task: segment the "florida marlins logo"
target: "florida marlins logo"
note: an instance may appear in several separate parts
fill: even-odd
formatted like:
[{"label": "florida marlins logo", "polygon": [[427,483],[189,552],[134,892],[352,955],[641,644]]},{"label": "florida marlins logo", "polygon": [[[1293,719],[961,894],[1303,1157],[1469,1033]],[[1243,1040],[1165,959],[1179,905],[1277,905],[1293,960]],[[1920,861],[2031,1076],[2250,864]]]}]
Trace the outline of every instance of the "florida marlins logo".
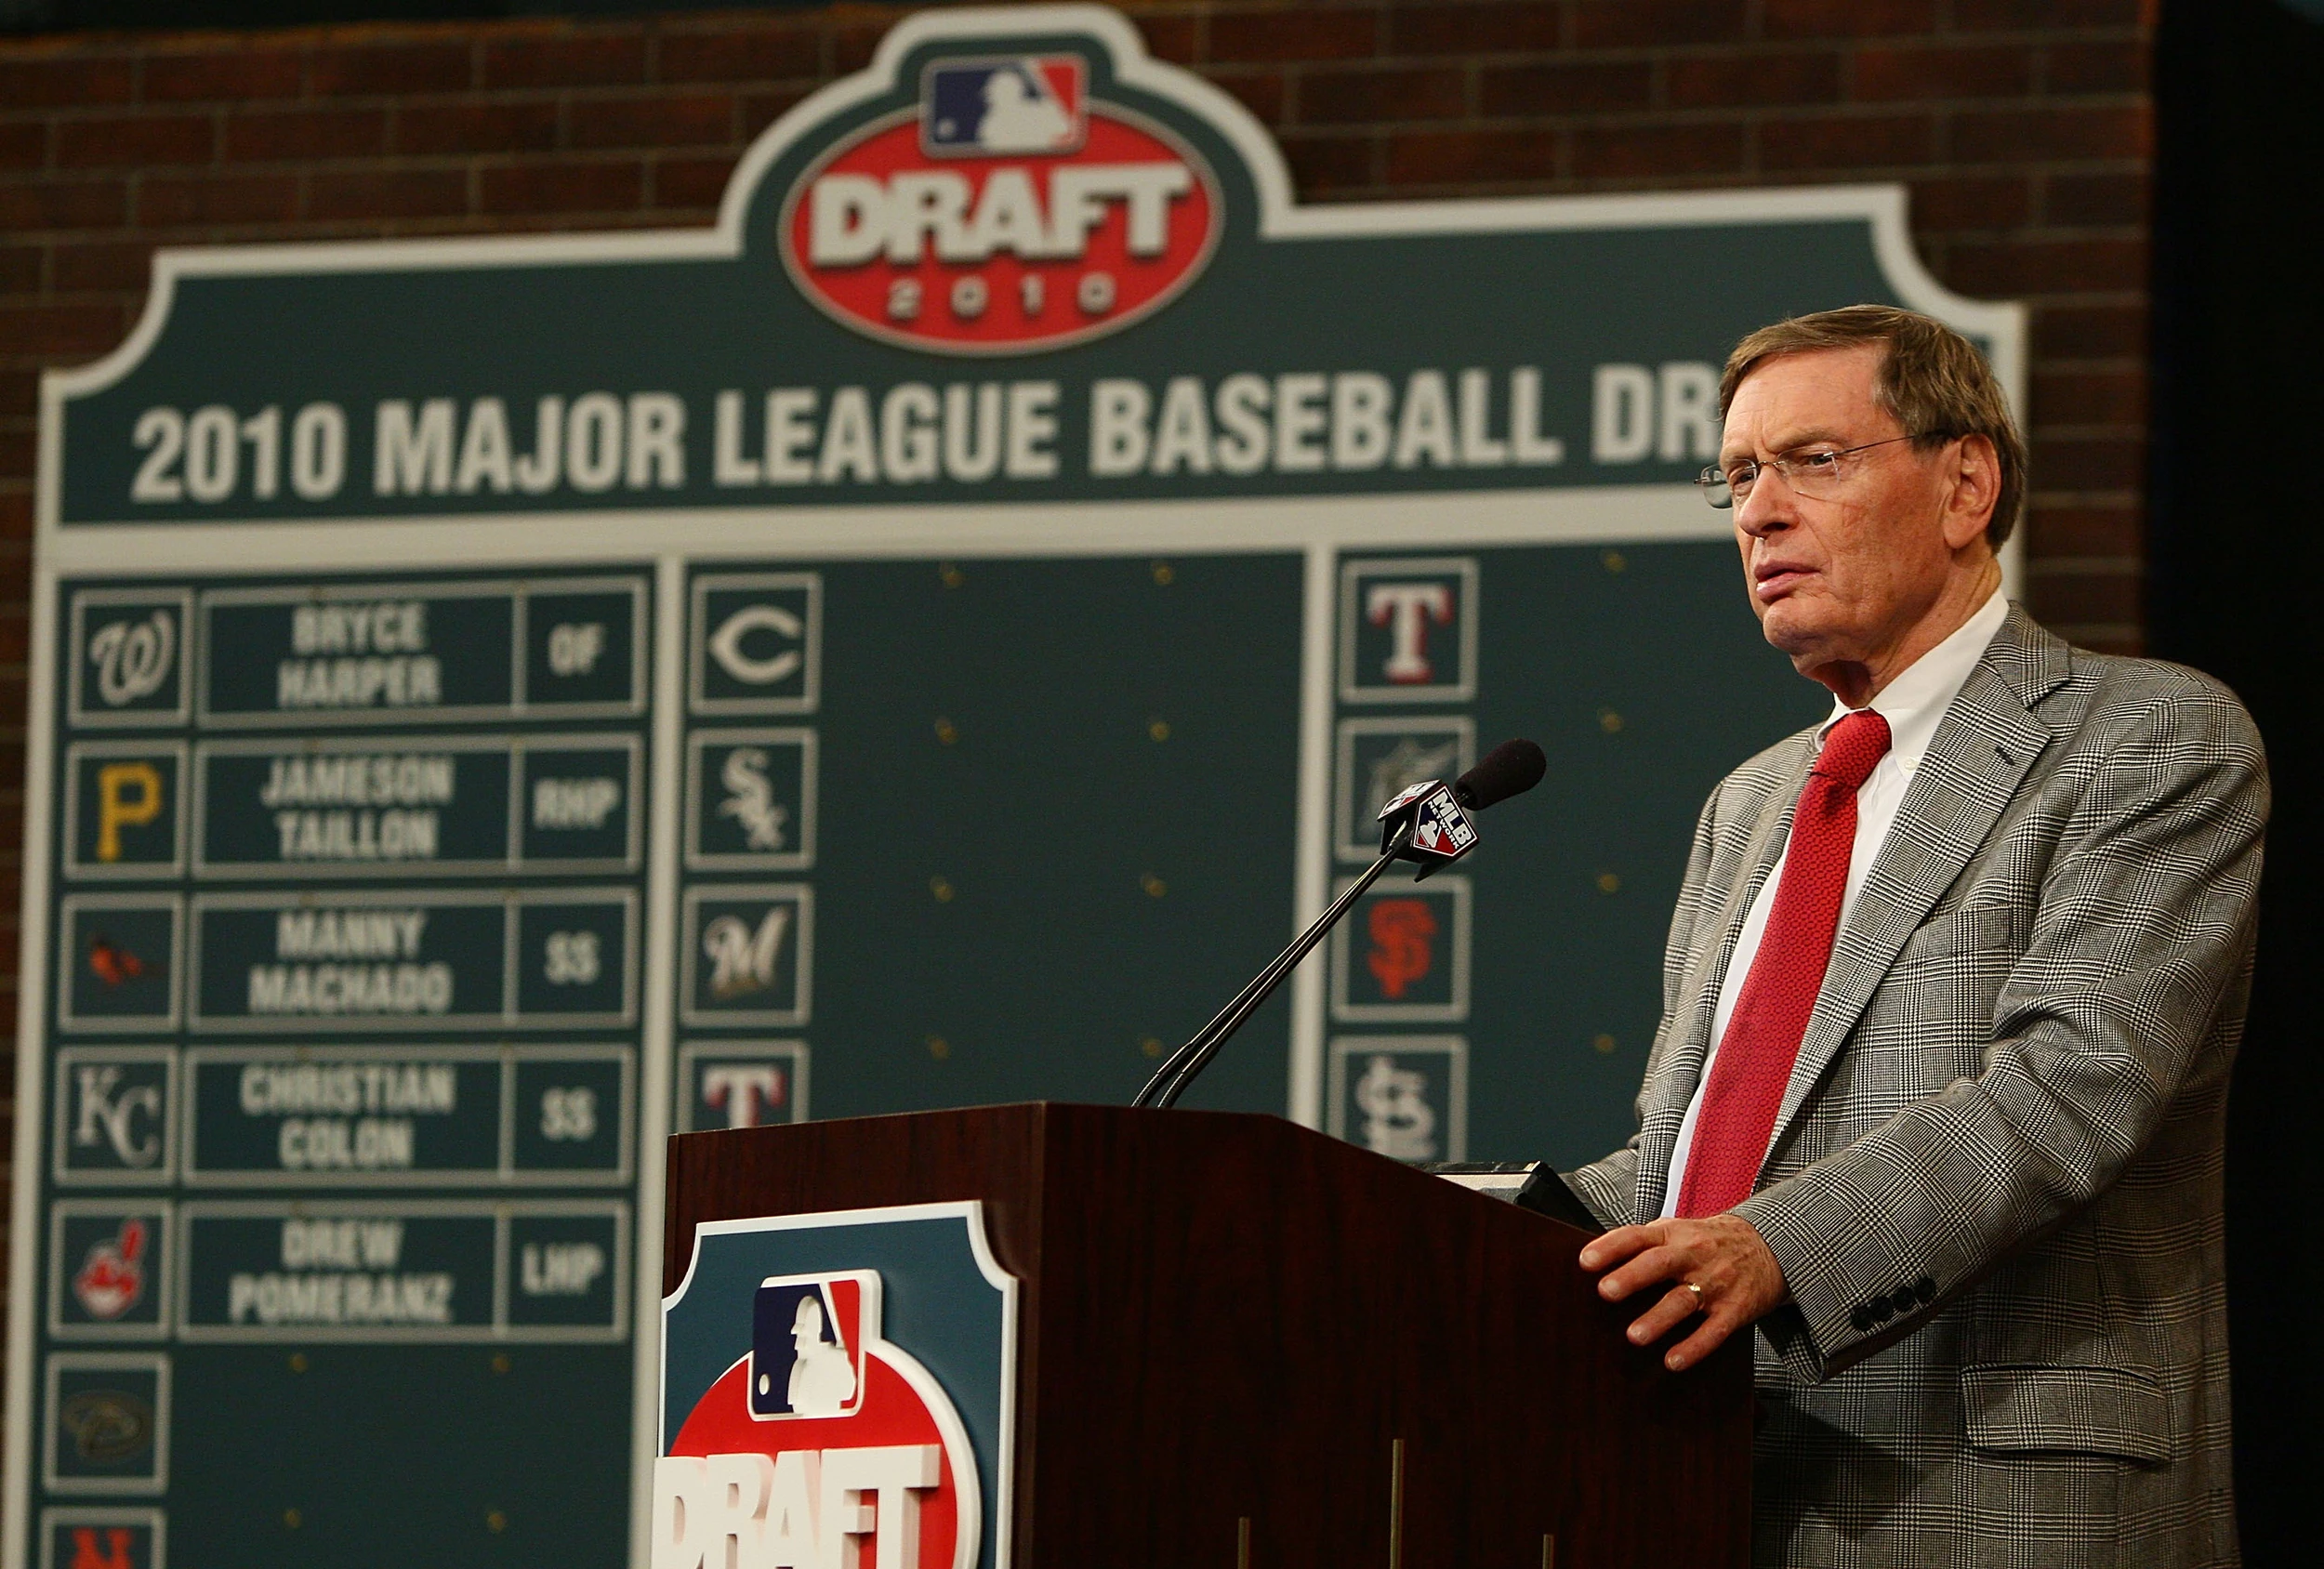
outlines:
[{"label": "florida marlins logo", "polygon": [[779,903],[769,909],[755,929],[740,916],[726,914],[711,921],[703,931],[703,951],[713,966],[708,987],[715,997],[721,1000],[773,989],[777,979],[776,964],[792,916],[791,905]]},{"label": "florida marlins logo", "polygon": [[768,777],[769,755],[763,748],[742,745],[729,755],[721,769],[721,782],[729,794],[719,809],[720,815],[733,818],[745,832],[747,847],[753,850],[782,850],[789,815],[788,808],[774,799],[773,788]]},{"label": "florida marlins logo", "polygon": [[167,611],[156,610],[146,621],[120,620],[102,626],[87,641],[87,657],[97,666],[99,693],[106,705],[119,707],[157,692],[172,669],[175,653],[175,619]]},{"label": "florida marlins logo", "polygon": [[1457,738],[1433,747],[1424,746],[1410,734],[1399,738],[1395,746],[1371,764],[1371,800],[1383,803],[1413,785],[1427,781],[1445,778],[1457,771],[1461,745]]},{"label": "florida marlins logo", "polygon": [[1354,1100],[1365,1119],[1362,1134],[1366,1146],[1377,1153],[1402,1161],[1433,1160],[1438,1154],[1435,1114],[1426,1099],[1427,1078],[1421,1072],[1399,1067],[1390,1056],[1374,1054],[1353,1089]]}]

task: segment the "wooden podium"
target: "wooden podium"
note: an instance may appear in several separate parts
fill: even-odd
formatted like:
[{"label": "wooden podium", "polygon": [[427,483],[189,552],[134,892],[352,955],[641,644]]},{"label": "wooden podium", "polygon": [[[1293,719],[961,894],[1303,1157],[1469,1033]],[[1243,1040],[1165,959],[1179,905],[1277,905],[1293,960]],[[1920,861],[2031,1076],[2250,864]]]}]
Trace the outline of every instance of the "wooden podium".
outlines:
[{"label": "wooden podium", "polygon": [[1576,1261],[1582,1233],[1272,1116],[1026,1104],[685,1135],[669,1140],[664,1291],[678,1287],[700,1221],[972,1199],[984,1202],[994,1254],[1021,1285],[1012,1554],[1016,1569],[1298,1565],[1327,1569],[1613,1569],[1623,1565],[1741,1569],[1749,1561],[1750,1390],[1748,1338],[1682,1377],[1621,1335],[1635,1308],[1605,1305]]}]

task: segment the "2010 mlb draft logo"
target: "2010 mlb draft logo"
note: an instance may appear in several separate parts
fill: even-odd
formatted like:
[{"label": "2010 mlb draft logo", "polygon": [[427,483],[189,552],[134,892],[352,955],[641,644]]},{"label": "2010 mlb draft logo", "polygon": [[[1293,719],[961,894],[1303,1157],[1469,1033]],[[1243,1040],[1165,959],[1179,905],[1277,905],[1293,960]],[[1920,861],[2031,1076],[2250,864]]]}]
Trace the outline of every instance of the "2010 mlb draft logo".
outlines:
[{"label": "2010 mlb draft logo", "polygon": [[980,1206],[971,1203],[716,1222],[698,1226],[688,1277],[664,1304],[661,1448],[654,1470],[650,1562],[654,1569],[971,1569],[1005,1564],[1013,1376],[1015,1281],[997,1267],[985,1245]]},{"label": "2010 mlb draft logo", "polygon": [[778,223],[778,249],[805,297],[843,324],[879,339],[935,352],[991,355],[1053,349],[1116,331],[1155,312],[1192,283],[1208,263],[1223,230],[1224,204],[1217,177],[1195,150],[1155,121],[1089,92],[1089,64],[1077,53],[934,58],[920,71],[917,104],[871,121],[807,168],[786,196]]}]

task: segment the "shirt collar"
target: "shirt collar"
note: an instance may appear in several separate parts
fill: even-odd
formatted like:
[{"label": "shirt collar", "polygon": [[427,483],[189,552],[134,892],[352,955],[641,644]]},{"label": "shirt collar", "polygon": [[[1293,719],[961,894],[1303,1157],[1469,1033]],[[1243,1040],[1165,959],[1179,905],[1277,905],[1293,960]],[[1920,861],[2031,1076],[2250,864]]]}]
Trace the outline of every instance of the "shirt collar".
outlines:
[{"label": "shirt collar", "polygon": [[[1868,705],[1889,722],[1892,746],[1883,760],[1908,775],[1914,771],[1925,754],[1945,711],[2007,617],[2007,600],[1998,587],[1965,623],[1894,679]],[[1817,732],[1818,747],[1830,728],[1852,710],[1836,699],[1833,711]]]}]

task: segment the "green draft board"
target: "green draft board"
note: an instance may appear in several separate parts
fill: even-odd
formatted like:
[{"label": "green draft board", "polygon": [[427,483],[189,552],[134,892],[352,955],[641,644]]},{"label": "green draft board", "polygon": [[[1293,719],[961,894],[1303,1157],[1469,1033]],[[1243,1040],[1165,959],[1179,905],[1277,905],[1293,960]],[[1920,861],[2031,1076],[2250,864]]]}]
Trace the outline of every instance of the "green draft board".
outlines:
[{"label": "green draft board", "polygon": [[1594,1156],[1619,1140],[1656,1016],[1660,942],[1695,811],[1718,774],[1822,707],[1756,634],[1725,527],[1688,483],[1715,444],[1715,367],[1742,331],[1789,312],[1870,298],[1925,308],[1974,334],[2017,385],[2021,314],[1946,296],[1912,260],[1895,188],[1302,208],[1265,133],[1214,88],[1152,60],[1116,13],[1077,7],[913,16],[868,67],[788,114],[746,157],[710,231],[163,253],[146,319],[113,357],[46,381],[42,428],[3,1565],[615,1563],[637,1556],[640,1457],[650,1456],[662,1140],[673,1130],[1040,1098],[1118,1101],[1365,864],[1367,817],[1383,796],[1524,734],[1549,753],[1545,785],[1484,817],[1481,851],[1425,885],[1390,876],[1224,1053],[1192,1102],[1285,1114],[1402,1159]]}]

